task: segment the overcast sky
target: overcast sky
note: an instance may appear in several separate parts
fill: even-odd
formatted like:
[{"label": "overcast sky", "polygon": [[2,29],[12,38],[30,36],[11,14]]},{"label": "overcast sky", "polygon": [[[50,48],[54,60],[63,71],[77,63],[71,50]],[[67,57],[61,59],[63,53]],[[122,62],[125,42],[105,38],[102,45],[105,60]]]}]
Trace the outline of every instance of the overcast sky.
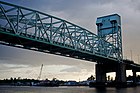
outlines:
[{"label": "overcast sky", "polygon": [[[137,61],[138,63],[138,55],[140,55],[140,48],[139,50],[140,44],[139,42],[140,38],[139,24],[140,20],[140,0],[2,0],[0,1],[5,1],[13,3],[19,5],[27,7],[33,9],[41,11],[48,14],[56,16],[71,22],[79,25],[85,28],[94,33],[96,33],[96,27],[95,23],[97,17],[112,14],[117,13],[121,16],[122,24],[123,48],[123,50],[124,58],[130,59],[130,54],[131,56],[130,50],[132,50],[132,54],[133,60]],[[37,52],[28,50],[15,48],[6,46],[0,45],[0,79],[13,77],[32,78],[36,78],[39,74],[41,64],[44,64],[42,75],[42,79],[47,78],[51,79],[54,77],[65,80],[81,80],[85,79],[92,74],[94,75],[95,72],[94,67],[94,63],[78,60],[75,59],[62,57],[54,55],[42,53]]]}]

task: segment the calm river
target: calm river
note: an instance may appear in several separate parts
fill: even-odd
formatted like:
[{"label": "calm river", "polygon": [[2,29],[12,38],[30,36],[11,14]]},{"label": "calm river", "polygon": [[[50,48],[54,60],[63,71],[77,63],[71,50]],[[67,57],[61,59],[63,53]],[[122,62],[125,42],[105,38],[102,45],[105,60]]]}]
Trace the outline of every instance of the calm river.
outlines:
[{"label": "calm river", "polygon": [[117,89],[115,88],[107,88],[103,90],[99,90],[94,88],[84,87],[18,87],[4,86],[0,86],[0,93],[140,93],[140,87],[126,88]]}]

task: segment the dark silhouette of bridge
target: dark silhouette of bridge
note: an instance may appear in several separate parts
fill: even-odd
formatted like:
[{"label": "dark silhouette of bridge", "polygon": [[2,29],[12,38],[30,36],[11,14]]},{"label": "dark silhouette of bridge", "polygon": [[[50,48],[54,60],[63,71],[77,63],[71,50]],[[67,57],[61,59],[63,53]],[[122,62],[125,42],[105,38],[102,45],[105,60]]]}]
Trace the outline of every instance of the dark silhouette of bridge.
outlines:
[{"label": "dark silhouette of bridge", "polygon": [[[121,23],[120,16],[117,14],[110,15],[97,18],[96,24],[98,29],[97,34],[95,34],[79,26],[67,21],[35,10],[12,4],[0,1],[0,43],[5,45],[28,49],[58,55],[84,60],[95,62],[97,63],[96,66],[96,79],[97,83],[102,84],[106,83],[106,73],[111,72],[116,72],[116,81],[118,84],[122,84],[126,83],[126,70],[130,70],[130,68],[133,72],[133,76],[136,77],[136,72],[140,71],[140,65],[137,64],[132,61],[126,60],[123,59],[122,44],[121,27]],[[135,77],[134,79],[134,83],[136,83]]]}]

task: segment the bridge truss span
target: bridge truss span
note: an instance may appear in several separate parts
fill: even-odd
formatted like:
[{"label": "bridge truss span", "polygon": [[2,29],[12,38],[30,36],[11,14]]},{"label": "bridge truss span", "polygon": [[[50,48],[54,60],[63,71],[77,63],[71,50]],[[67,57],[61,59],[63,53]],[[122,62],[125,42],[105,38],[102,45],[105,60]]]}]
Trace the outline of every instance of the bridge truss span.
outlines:
[{"label": "bridge truss span", "polygon": [[[98,58],[117,60],[117,56],[115,56],[113,52],[110,52],[110,50],[114,49],[115,46],[105,40],[100,38],[95,34],[81,27],[62,19],[34,10],[23,7],[8,3],[0,1],[0,39],[1,43],[3,43],[8,44],[14,46],[22,46],[23,48],[34,49],[39,51],[43,51],[62,55],[75,57],[93,61],[97,61]],[[105,52],[99,51],[99,43],[102,41],[105,45],[106,46],[102,46],[102,50],[107,52]]]}]

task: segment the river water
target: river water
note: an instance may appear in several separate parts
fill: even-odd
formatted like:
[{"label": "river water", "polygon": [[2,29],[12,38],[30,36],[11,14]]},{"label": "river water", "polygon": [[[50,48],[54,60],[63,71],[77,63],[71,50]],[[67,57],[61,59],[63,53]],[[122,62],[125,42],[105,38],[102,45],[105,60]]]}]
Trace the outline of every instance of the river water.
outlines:
[{"label": "river water", "polygon": [[27,87],[19,86],[21,87],[17,86],[19,87],[11,86],[0,86],[0,93],[140,93],[140,85],[139,87],[125,88],[119,88],[121,89],[112,88],[100,89],[85,87]]}]

